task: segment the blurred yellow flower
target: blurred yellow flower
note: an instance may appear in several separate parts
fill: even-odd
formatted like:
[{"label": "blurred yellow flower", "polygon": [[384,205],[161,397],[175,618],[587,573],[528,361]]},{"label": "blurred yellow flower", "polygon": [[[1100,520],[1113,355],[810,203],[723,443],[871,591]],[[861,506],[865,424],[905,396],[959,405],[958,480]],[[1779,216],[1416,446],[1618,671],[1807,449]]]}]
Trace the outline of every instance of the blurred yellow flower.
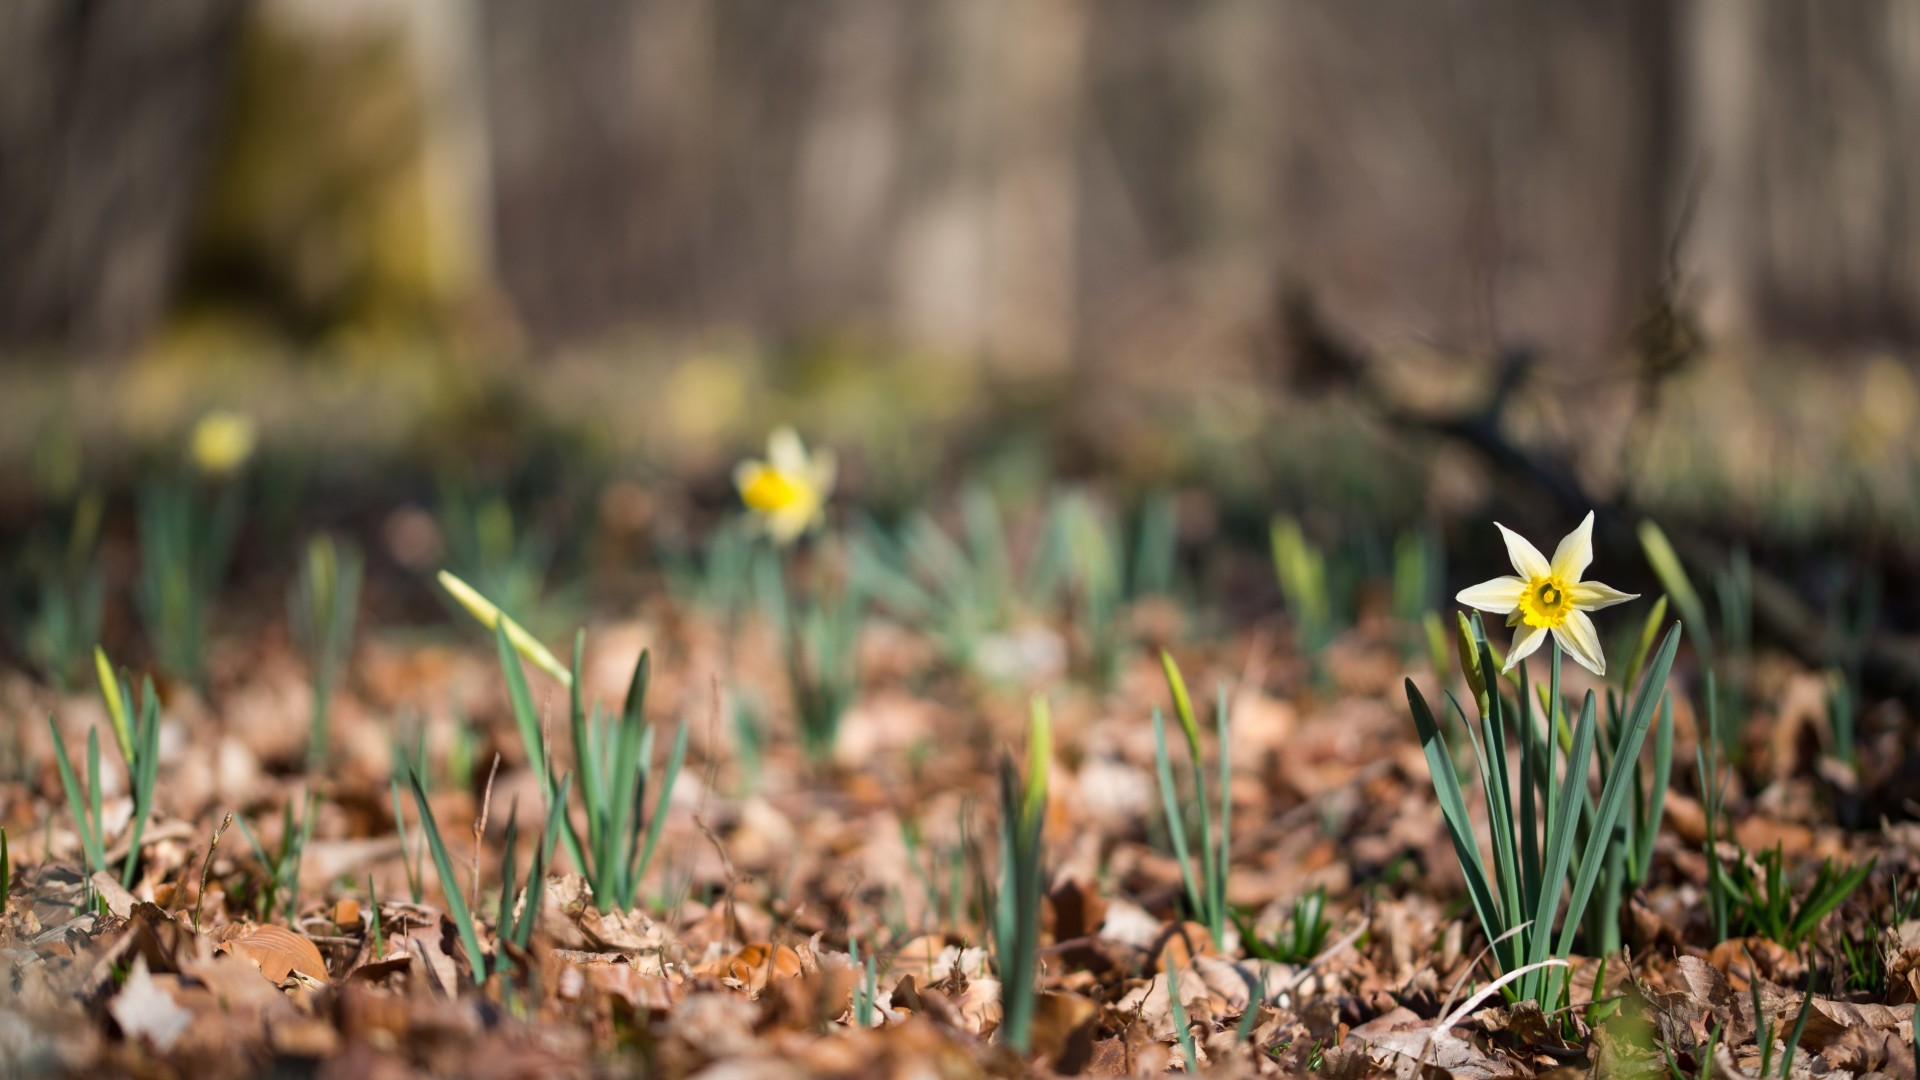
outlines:
[{"label": "blurred yellow flower", "polygon": [[825,451],[809,456],[797,434],[790,427],[782,426],[769,435],[767,460],[745,460],[735,468],[734,480],[745,505],[764,522],[770,536],[779,544],[788,544],[821,519],[835,480],[836,467],[832,452]]},{"label": "blurred yellow flower", "polygon": [[1507,626],[1517,627],[1503,671],[1509,670],[1540,646],[1549,631],[1574,659],[1597,675],[1605,675],[1605,661],[1597,631],[1586,612],[1638,598],[1599,583],[1580,579],[1592,560],[1591,532],[1594,516],[1590,511],[1579,527],[1562,540],[1550,562],[1527,540],[1498,523],[1517,575],[1502,576],[1462,590],[1455,598],[1458,602],[1483,611],[1507,616]]},{"label": "blurred yellow flower", "polygon": [[216,410],[203,416],[194,427],[190,439],[190,455],[196,467],[207,475],[224,476],[238,469],[251,455],[256,445],[256,429],[252,420],[243,414],[226,410]]}]

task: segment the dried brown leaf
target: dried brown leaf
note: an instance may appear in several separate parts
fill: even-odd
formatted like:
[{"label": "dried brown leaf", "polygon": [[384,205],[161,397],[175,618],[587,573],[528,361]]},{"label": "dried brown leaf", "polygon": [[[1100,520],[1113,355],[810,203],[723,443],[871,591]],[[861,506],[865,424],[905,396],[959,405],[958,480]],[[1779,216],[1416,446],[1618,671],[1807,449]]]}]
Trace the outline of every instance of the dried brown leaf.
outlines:
[{"label": "dried brown leaf", "polygon": [[276,984],[285,985],[295,971],[324,984],[330,980],[324,958],[311,940],[287,928],[268,925],[227,941],[226,947],[251,960],[258,965],[263,975]]}]

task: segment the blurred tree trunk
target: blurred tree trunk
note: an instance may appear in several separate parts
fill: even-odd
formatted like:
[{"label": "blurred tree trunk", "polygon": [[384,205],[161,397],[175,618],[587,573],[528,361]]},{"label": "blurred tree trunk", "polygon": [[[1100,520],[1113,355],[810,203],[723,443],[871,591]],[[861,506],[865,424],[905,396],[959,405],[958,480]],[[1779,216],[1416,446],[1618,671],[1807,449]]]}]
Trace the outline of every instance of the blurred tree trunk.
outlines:
[{"label": "blurred tree trunk", "polygon": [[217,134],[227,79],[245,10],[244,0],[9,0],[0,6],[0,346],[16,349],[58,345],[90,350],[126,348],[159,318],[170,294]]}]

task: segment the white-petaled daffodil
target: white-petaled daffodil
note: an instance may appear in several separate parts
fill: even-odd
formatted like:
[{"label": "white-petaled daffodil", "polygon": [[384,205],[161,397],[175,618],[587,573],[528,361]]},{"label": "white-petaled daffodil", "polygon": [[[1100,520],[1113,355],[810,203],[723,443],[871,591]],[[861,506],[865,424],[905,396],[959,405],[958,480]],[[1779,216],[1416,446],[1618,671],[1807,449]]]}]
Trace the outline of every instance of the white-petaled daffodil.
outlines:
[{"label": "white-petaled daffodil", "polygon": [[792,542],[822,517],[835,480],[836,466],[832,453],[825,450],[810,456],[795,431],[784,425],[770,433],[766,460],[745,460],[735,468],[734,480],[745,505],[764,522],[770,536],[781,545]]},{"label": "white-petaled daffodil", "polygon": [[1502,576],[1460,591],[1455,600],[1485,612],[1507,616],[1507,625],[1515,629],[1504,670],[1509,670],[1539,647],[1549,632],[1576,661],[1597,675],[1605,675],[1605,660],[1598,634],[1587,612],[1638,598],[1598,582],[1581,580],[1592,559],[1591,533],[1594,517],[1590,511],[1581,524],[1560,542],[1550,562],[1528,541],[1499,523],[1516,575]]}]

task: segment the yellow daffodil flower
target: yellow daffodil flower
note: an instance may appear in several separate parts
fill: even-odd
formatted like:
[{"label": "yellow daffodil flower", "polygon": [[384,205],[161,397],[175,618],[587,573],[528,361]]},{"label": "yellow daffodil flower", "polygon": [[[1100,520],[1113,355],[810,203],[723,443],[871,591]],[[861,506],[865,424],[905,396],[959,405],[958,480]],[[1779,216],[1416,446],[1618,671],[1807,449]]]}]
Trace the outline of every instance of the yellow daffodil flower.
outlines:
[{"label": "yellow daffodil flower", "polygon": [[735,468],[734,480],[745,505],[764,522],[769,534],[779,545],[790,543],[823,517],[824,509],[834,483],[836,468],[832,453],[823,451],[810,457],[797,434],[790,427],[782,426],[769,435],[767,460],[746,460]]},{"label": "yellow daffodil flower", "polygon": [[240,413],[224,410],[216,410],[205,415],[197,422],[191,434],[189,451],[195,466],[203,473],[213,476],[225,476],[237,470],[252,454],[256,441],[256,429],[251,419]]},{"label": "yellow daffodil flower", "polygon": [[1503,672],[1511,669],[1541,645],[1548,631],[1575,660],[1597,675],[1605,675],[1605,661],[1597,631],[1586,613],[1638,598],[1597,582],[1581,580],[1592,559],[1591,531],[1594,517],[1590,511],[1579,527],[1561,541],[1550,562],[1530,542],[1500,525],[1517,576],[1502,576],[1462,590],[1456,597],[1457,602],[1487,612],[1507,616],[1507,625],[1516,628]]}]

